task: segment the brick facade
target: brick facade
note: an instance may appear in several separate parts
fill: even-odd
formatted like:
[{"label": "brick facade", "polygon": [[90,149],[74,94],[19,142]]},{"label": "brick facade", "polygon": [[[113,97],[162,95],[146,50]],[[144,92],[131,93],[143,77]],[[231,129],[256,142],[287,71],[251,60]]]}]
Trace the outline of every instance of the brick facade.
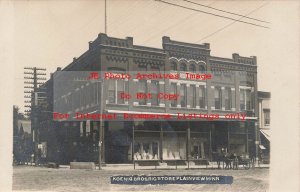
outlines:
[{"label": "brick facade", "polygon": [[[164,79],[158,80],[158,92],[169,93],[175,90],[179,94],[185,91],[185,101],[179,99],[176,104],[169,100],[163,100],[155,101],[147,100],[142,105],[139,99],[134,98],[120,103],[114,97],[108,81],[104,81],[102,100],[99,96],[101,83],[64,86],[65,93],[53,95],[53,89],[49,88],[53,85],[53,77],[42,87],[47,88],[49,103],[47,110],[55,112],[51,102],[60,102],[64,105],[62,98],[74,98],[68,102],[74,104],[68,109],[70,113],[99,111],[100,107],[104,113],[139,113],[144,112],[158,114],[196,113],[218,113],[222,118],[212,121],[197,121],[189,122],[185,121],[159,122],[137,121],[112,122],[104,121],[103,128],[99,129],[99,121],[88,122],[89,135],[87,132],[87,122],[54,122],[51,115],[40,115],[40,141],[47,141],[49,150],[48,161],[54,158],[62,163],[68,163],[73,160],[82,161],[97,161],[99,133],[103,142],[102,151],[103,162],[112,163],[130,163],[135,159],[144,158],[147,153],[147,159],[156,159],[163,161],[175,159],[188,160],[205,159],[214,160],[214,154],[222,149],[234,153],[244,153],[252,157],[256,156],[257,150],[257,128],[256,123],[258,111],[257,94],[257,60],[255,56],[243,57],[238,54],[234,53],[231,59],[211,56],[209,44],[194,44],[175,41],[167,37],[162,37],[162,49],[134,45],[131,37],[121,39],[109,37],[105,34],[99,34],[95,41],[89,42],[89,49],[65,68],[55,73],[72,71],[133,72],[155,72],[178,73],[184,76],[185,72],[203,73],[213,73],[213,80]],[[132,96],[138,92],[139,80],[132,78],[125,83],[126,89]],[[228,120],[223,117],[229,113],[244,113],[248,115],[245,121],[237,120]],[[146,80],[146,92],[151,92],[150,86],[155,86],[151,80]],[[82,97],[78,96],[78,100],[74,100],[76,92],[83,94],[83,98],[88,98],[82,106]],[[96,96],[91,96],[94,89]]]}]

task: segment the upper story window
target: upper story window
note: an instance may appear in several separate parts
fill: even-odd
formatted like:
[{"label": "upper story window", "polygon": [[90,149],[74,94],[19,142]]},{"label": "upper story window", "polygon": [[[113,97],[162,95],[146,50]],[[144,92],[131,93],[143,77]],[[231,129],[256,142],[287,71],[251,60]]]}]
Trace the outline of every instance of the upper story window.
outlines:
[{"label": "upper story window", "polygon": [[251,90],[249,89],[240,89],[240,110],[251,110],[251,103],[252,105],[251,98]]},{"label": "upper story window", "polygon": [[186,107],[187,105],[187,89],[186,84],[181,84],[180,87],[180,101],[181,107]]},{"label": "upper story window", "polygon": [[251,90],[247,89],[246,92],[246,108],[247,110],[251,110]]},{"label": "upper story window", "polygon": [[125,103],[124,98],[121,98],[121,93],[127,92],[126,89],[126,85],[128,81],[120,80],[118,80],[116,81],[117,85],[117,103],[119,104],[123,104]]},{"label": "upper story window", "polygon": [[246,93],[244,89],[241,89],[240,92],[240,110],[245,110],[246,109],[246,105],[245,102],[246,104],[245,96],[246,98]]},{"label": "upper story window", "polygon": [[171,62],[171,66],[170,69],[176,71],[177,71],[177,63],[175,62]]},{"label": "upper story window", "polygon": [[191,72],[195,72],[196,70],[196,66],[194,64],[190,64],[189,67],[189,71]]},{"label": "upper story window", "polygon": [[214,97],[215,99],[215,109],[221,109],[222,105],[221,100],[222,96],[221,95],[221,87],[215,87]]},{"label": "upper story window", "polygon": [[150,98],[152,98],[151,101],[151,105],[156,106],[159,104],[158,94],[159,92],[159,82],[157,81],[151,81],[150,92],[152,97]]},{"label": "upper story window", "polygon": [[201,65],[200,64],[199,69],[201,73],[205,73],[206,69],[205,71],[205,66]]},{"label": "upper story window", "polygon": [[128,83],[127,82],[129,81],[119,80],[108,80],[108,102],[111,103],[123,104],[125,103],[124,98],[121,98],[121,93],[126,92],[127,92],[127,87]]},{"label": "upper story window", "polygon": [[225,110],[231,110],[232,102],[231,88],[227,88],[229,87],[225,88],[224,92],[225,106]]},{"label": "upper story window", "polygon": [[180,66],[180,71],[187,71],[187,65],[185,63],[181,63]]},{"label": "upper story window", "polygon": [[205,87],[203,86],[199,86],[199,104],[200,108],[205,108]]},{"label": "upper story window", "polygon": [[191,108],[195,108],[196,106],[196,86],[195,85],[191,85],[190,88],[190,96]]},{"label": "upper story window", "polygon": [[115,92],[116,82],[115,80],[108,80],[108,102],[111,103],[116,103],[116,96]]},{"label": "upper story window", "polygon": [[[143,94],[146,95],[147,91],[147,81],[145,80],[140,80],[138,83],[138,92],[139,94]],[[146,105],[147,100],[146,97],[142,97],[144,98],[140,98],[139,101],[139,105]]]},{"label": "upper story window", "polygon": [[[171,83],[170,90],[170,94],[172,94],[176,95],[177,93],[177,84],[175,83]],[[171,100],[171,107],[176,107],[177,105],[177,101],[175,100]]]},{"label": "upper story window", "polygon": [[264,119],[264,125],[266,126],[270,125],[270,109],[263,109]]}]

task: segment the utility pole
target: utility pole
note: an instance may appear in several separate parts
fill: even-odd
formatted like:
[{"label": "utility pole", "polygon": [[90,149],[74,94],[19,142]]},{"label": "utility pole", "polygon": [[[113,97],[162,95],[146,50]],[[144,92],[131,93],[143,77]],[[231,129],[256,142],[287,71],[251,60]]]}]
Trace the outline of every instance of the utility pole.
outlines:
[{"label": "utility pole", "polygon": [[[98,119],[100,120],[99,127],[99,151],[98,149],[99,153],[99,170],[101,170],[102,156],[104,135],[103,124],[103,120],[102,118]],[[99,111],[100,109],[100,114],[103,114],[103,93],[104,81],[103,79],[99,81],[100,83],[100,98],[99,103],[100,107]]]},{"label": "utility pole", "polygon": [[25,100],[25,104],[26,103],[31,105],[25,105],[26,108],[29,108],[29,110],[25,110],[27,116],[29,116],[31,120],[31,133],[34,146],[34,161],[36,162],[37,158],[38,146],[38,131],[37,133],[38,125],[38,110],[37,112],[38,106],[38,94],[41,92],[38,92],[39,85],[43,84],[45,82],[41,82],[41,80],[46,80],[45,76],[46,74],[47,73],[42,73],[39,71],[45,71],[47,70],[43,68],[31,67],[24,67],[25,71],[24,72],[25,75],[30,75],[23,78],[30,81],[26,81],[23,83],[28,84],[32,86],[24,86],[25,90],[24,93],[30,95],[25,95],[24,97],[30,100]]}]

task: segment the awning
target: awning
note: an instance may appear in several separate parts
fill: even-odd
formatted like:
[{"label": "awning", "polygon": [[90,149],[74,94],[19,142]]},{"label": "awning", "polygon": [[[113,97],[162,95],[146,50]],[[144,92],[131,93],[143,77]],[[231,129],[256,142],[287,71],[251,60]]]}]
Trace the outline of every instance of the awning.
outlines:
[{"label": "awning", "polygon": [[259,148],[263,150],[266,149],[263,145],[259,145]]},{"label": "awning", "polygon": [[[111,109],[107,110],[105,110],[109,113],[124,114],[122,113],[133,114],[151,114],[166,115],[176,116],[175,117],[179,114],[175,113],[177,114],[171,113],[163,113],[149,112],[133,111],[116,110],[109,110]],[[256,117],[247,117],[246,115],[245,119],[248,120],[255,120],[258,118]],[[226,119],[224,115],[219,115],[219,119]],[[239,119],[231,119],[234,120],[241,120]]]},{"label": "awning", "polygon": [[271,140],[270,136],[271,138],[270,131],[271,130],[263,129],[265,130],[260,130],[261,134],[262,133],[270,142]]}]

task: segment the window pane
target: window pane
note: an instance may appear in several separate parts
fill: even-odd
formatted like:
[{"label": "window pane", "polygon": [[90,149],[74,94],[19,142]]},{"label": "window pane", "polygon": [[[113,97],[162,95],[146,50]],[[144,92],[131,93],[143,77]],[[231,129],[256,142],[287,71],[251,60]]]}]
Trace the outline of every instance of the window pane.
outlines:
[{"label": "window pane", "polygon": [[196,89],[195,85],[191,85],[190,88],[190,95],[191,107],[194,108],[196,107]]},{"label": "window pane", "polygon": [[270,123],[270,114],[269,110],[264,110],[264,125],[269,125]]},{"label": "window pane", "polygon": [[189,71],[194,72],[196,71],[196,68],[194,64],[190,64],[189,69]]},{"label": "window pane", "polygon": [[108,97],[109,103],[115,103],[115,80],[109,80],[108,93]]},{"label": "window pane", "polygon": [[[146,94],[147,82],[145,81],[139,81],[138,86],[138,93],[141,93]],[[144,97],[139,99],[139,104],[142,105],[146,105],[147,99],[146,101],[146,96]]]},{"label": "window pane", "polygon": [[240,110],[245,110],[245,91],[246,90],[242,89],[240,91]]},{"label": "window pane", "polygon": [[180,65],[180,71],[186,71],[187,69],[186,64],[182,63]]},{"label": "window pane", "polygon": [[216,87],[215,90],[215,109],[221,109],[221,89],[218,87]]},{"label": "window pane", "polygon": [[246,109],[248,110],[252,110],[250,109],[251,103],[251,90],[247,90],[246,93]]},{"label": "window pane", "polygon": [[224,94],[225,102],[225,110],[230,110],[231,108],[231,89],[230,88],[226,88],[225,91],[225,96]]},{"label": "window pane", "polygon": [[171,65],[171,70],[175,70],[176,72],[177,68],[177,64],[174,62],[172,62]]},{"label": "window pane", "polygon": [[200,108],[205,108],[205,90],[204,86],[200,86],[199,89],[199,102]]},{"label": "window pane", "polygon": [[205,73],[205,66],[201,65],[199,67],[201,73]]},{"label": "window pane", "polygon": [[181,107],[186,107],[186,98],[187,100],[186,95],[186,85],[184,84],[182,84],[180,88],[180,98],[181,102],[179,103],[181,103]]},{"label": "window pane", "polygon": [[146,93],[146,81],[139,81],[138,92],[145,93]]},{"label": "window pane", "polygon": [[121,93],[125,91],[125,82],[122,80],[118,80],[117,83],[117,103],[120,104],[124,104],[124,99],[121,98]]},{"label": "window pane", "polygon": [[151,85],[150,90],[152,97],[151,101],[151,105],[158,105],[159,102],[158,101],[159,83],[158,81],[151,81]]},{"label": "window pane", "polygon": [[[170,92],[170,94],[177,94],[177,84],[175,83],[171,83]],[[177,103],[177,101],[175,100],[171,100],[171,105],[172,107],[176,107]]]}]

